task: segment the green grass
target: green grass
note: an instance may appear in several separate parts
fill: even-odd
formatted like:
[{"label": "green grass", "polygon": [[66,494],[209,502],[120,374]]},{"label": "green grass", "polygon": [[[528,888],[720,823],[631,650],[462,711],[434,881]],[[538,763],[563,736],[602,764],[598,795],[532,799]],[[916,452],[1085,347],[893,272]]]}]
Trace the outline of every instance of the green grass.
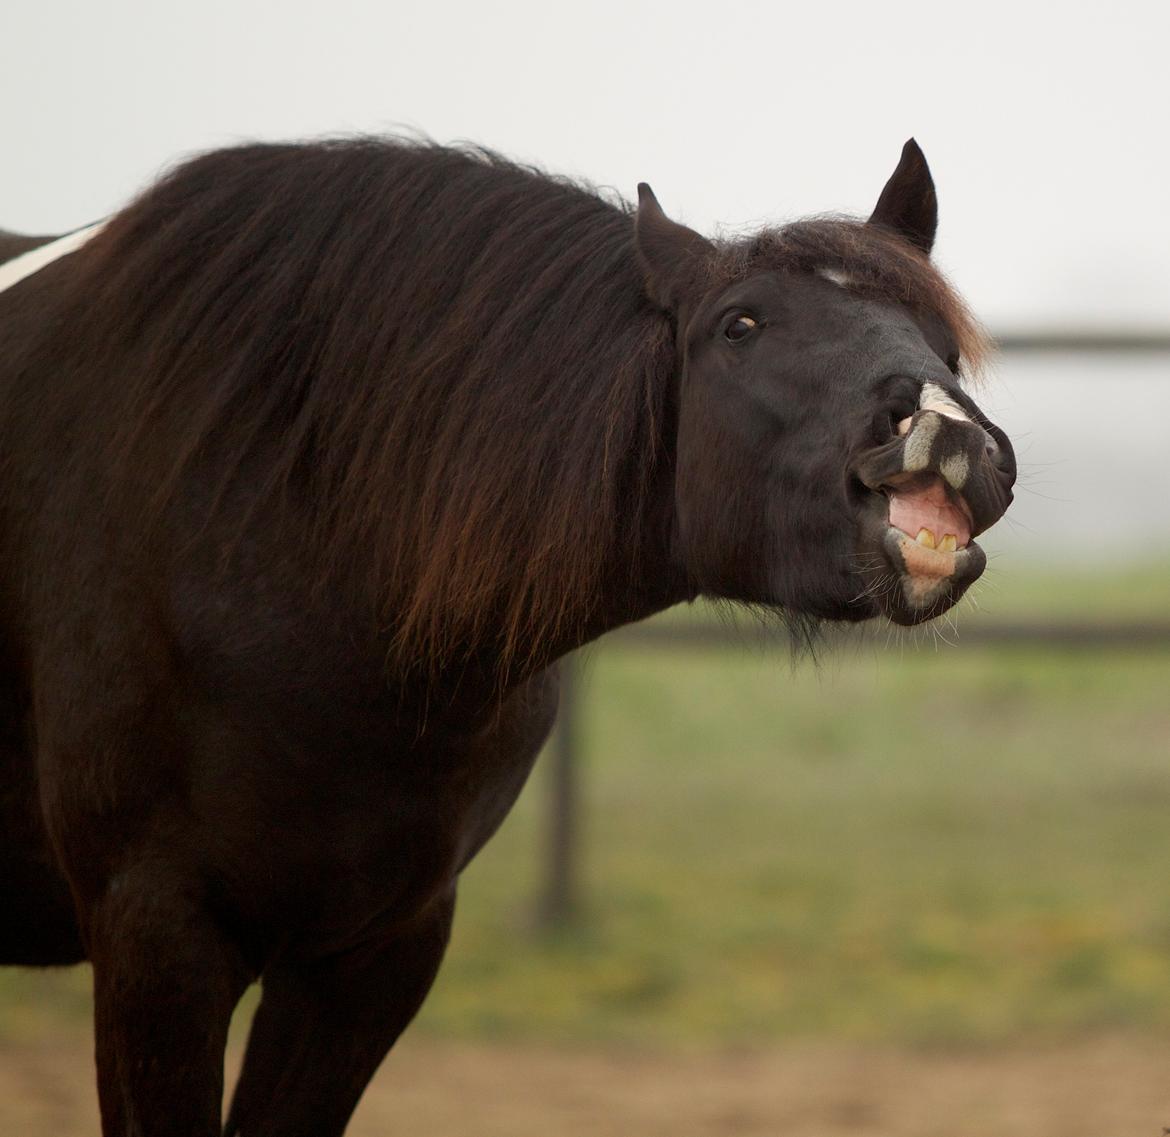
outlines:
[{"label": "green grass", "polygon": [[[814,665],[759,651],[673,650],[604,642],[589,655],[583,711],[583,914],[578,927],[548,934],[534,928],[544,838],[546,771],[539,770],[503,829],[465,875],[452,950],[418,1029],[469,1038],[622,1041],[691,1046],[809,1037],[925,1043],[975,1043],[1116,1029],[1170,1032],[1170,651],[1094,653],[903,644],[892,651],[873,645],[833,650]],[[1005,576],[985,591],[981,618],[1170,618],[1170,567],[1156,566],[1108,575]],[[50,977],[11,972],[0,981],[0,1037],[19,1031],[46,997],[58,999],[71,1018],[85,1013],[85,974]]]},{"label": "green grass", "polygon": [[1128,564],[1111,571],[1096,567],[1077,566],[1048,569],[1018,568],[993,557],[980,582],[973,586],[971,598],[961,602],[960,608],[970,614],[976,608],[981,617],[991,620],[1064,619],[1107,621],[1141,620],[1151,616],[1160,616],[1163,621],[1170,621],[1170,564],[1161,562]]},{"label": "green grass", "polygon": [[[932,643],[890,651],[851,647],[811,665],[757,652],[675,650],[603,645],[591,652],[586,688],[583,859],[586,905],[580,930],[542,937],[531,929],[543,831],[543,770],[501,833],[466,875],[455,942],[422,1027],[440,1033],[695,1044],[810,1036],[917,1041],[986,1041],[1108,1028],[1170,1029],[1170,652],[1083,652],[956,648]],[[1109,576],[1022,579],[995,604],[1004,619],[1170,617],[1170,570],[1150,568]]]}]

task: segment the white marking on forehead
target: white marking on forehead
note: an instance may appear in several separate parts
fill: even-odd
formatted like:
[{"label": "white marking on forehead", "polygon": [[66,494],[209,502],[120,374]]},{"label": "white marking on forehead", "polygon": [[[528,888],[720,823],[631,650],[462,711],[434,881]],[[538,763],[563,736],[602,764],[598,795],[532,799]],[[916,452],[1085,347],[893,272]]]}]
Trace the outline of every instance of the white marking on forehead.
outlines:
[{"label": "white marking on forehead", "polygon": [[815,270],[818,275],[836,285],[843,288],[849,287],[855,282],[849,274],[837,269],[822,266]]},{"label": "white marking on forehead", "polygon": [[73,232],[18,256],[0,265],[0,293],[39,271],[54,261],[82,247],[105,226],[106,222],[102,221]]},{"label": "white marking on forehead", "polygon": [[951,418],[967,422],[971,421],[968,415],[938,384],[931,382],[926,382],[922,389],[919,402],[919,410],[932,410]]}]

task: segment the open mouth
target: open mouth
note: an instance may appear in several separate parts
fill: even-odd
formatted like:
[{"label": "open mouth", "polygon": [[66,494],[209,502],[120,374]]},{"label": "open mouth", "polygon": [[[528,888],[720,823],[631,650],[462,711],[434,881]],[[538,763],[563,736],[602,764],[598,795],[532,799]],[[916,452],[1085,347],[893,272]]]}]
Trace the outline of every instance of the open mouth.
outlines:
[{"label": "open mouth", "polygon": [[1014,467],[994,461],[986,447],[988,435],[970,420],[954,421],[931,410],[919,411],[910,423],[900,424],[897,438],[863,455],[854,472],[860,493],[858,543],[865,600],[895,622],[911,626],[934,617],[952,607],[986,567],[986,556],[972,538],[999,519],[1010,501]]},{"label": "open mouth", "polygon": [[899,622],[915,623],[948,609],[982,572],[987,561],[983,552],[971,539],[973,524],[970,509],[962,496],[936,474],[926,473],[904,476],[881,488],[888,510],[881,545],[886,561],[898,572],[902,603],[893,603],[886,613]]},{"label": "open mouth", "polygon": [[889,525],[912,538],[917,546],[936,554],[951,553],[966,548],[970,541],[972,524],[970,509],[960,495],[947,487],[940,476],[932,474],[905,475],[899,482],[889,485],[886,492],[889,502]]}]

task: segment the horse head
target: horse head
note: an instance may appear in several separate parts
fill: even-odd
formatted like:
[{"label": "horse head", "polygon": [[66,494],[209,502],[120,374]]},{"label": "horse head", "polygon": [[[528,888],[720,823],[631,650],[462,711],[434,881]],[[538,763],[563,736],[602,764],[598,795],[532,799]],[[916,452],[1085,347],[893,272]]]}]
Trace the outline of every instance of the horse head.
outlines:
[{"label": "horse head", "polygon": [[949,609],[984,569],[987,558],[973,539],[999,519],[1011,501],[1016,466],[1010,442],[961,387],[963,368],[978,366],[988,341],[929,258],[938,217],[934,186],[922,152],[911,139],[868,221],[816,218],[733,242],[714,243],[666,217],[648,186],[640,186],[635,240],[648,294],[674,321],[676,358],[674,411],[677,423],[672,555],[696,591],[819,617],[859,621],[882,613],[902,625],[919,623]]}]

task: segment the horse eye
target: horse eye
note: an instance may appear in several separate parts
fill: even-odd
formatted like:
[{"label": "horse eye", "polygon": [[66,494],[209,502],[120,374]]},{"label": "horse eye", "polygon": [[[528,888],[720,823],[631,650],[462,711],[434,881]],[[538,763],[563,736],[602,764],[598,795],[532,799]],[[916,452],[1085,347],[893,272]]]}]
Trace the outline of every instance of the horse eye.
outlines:
[{"label": "horse eye", "polygon": [[759,326],[756,320],[748,316],[740,315],[725,330],[725,336],[731,343],[740,342]]}]

